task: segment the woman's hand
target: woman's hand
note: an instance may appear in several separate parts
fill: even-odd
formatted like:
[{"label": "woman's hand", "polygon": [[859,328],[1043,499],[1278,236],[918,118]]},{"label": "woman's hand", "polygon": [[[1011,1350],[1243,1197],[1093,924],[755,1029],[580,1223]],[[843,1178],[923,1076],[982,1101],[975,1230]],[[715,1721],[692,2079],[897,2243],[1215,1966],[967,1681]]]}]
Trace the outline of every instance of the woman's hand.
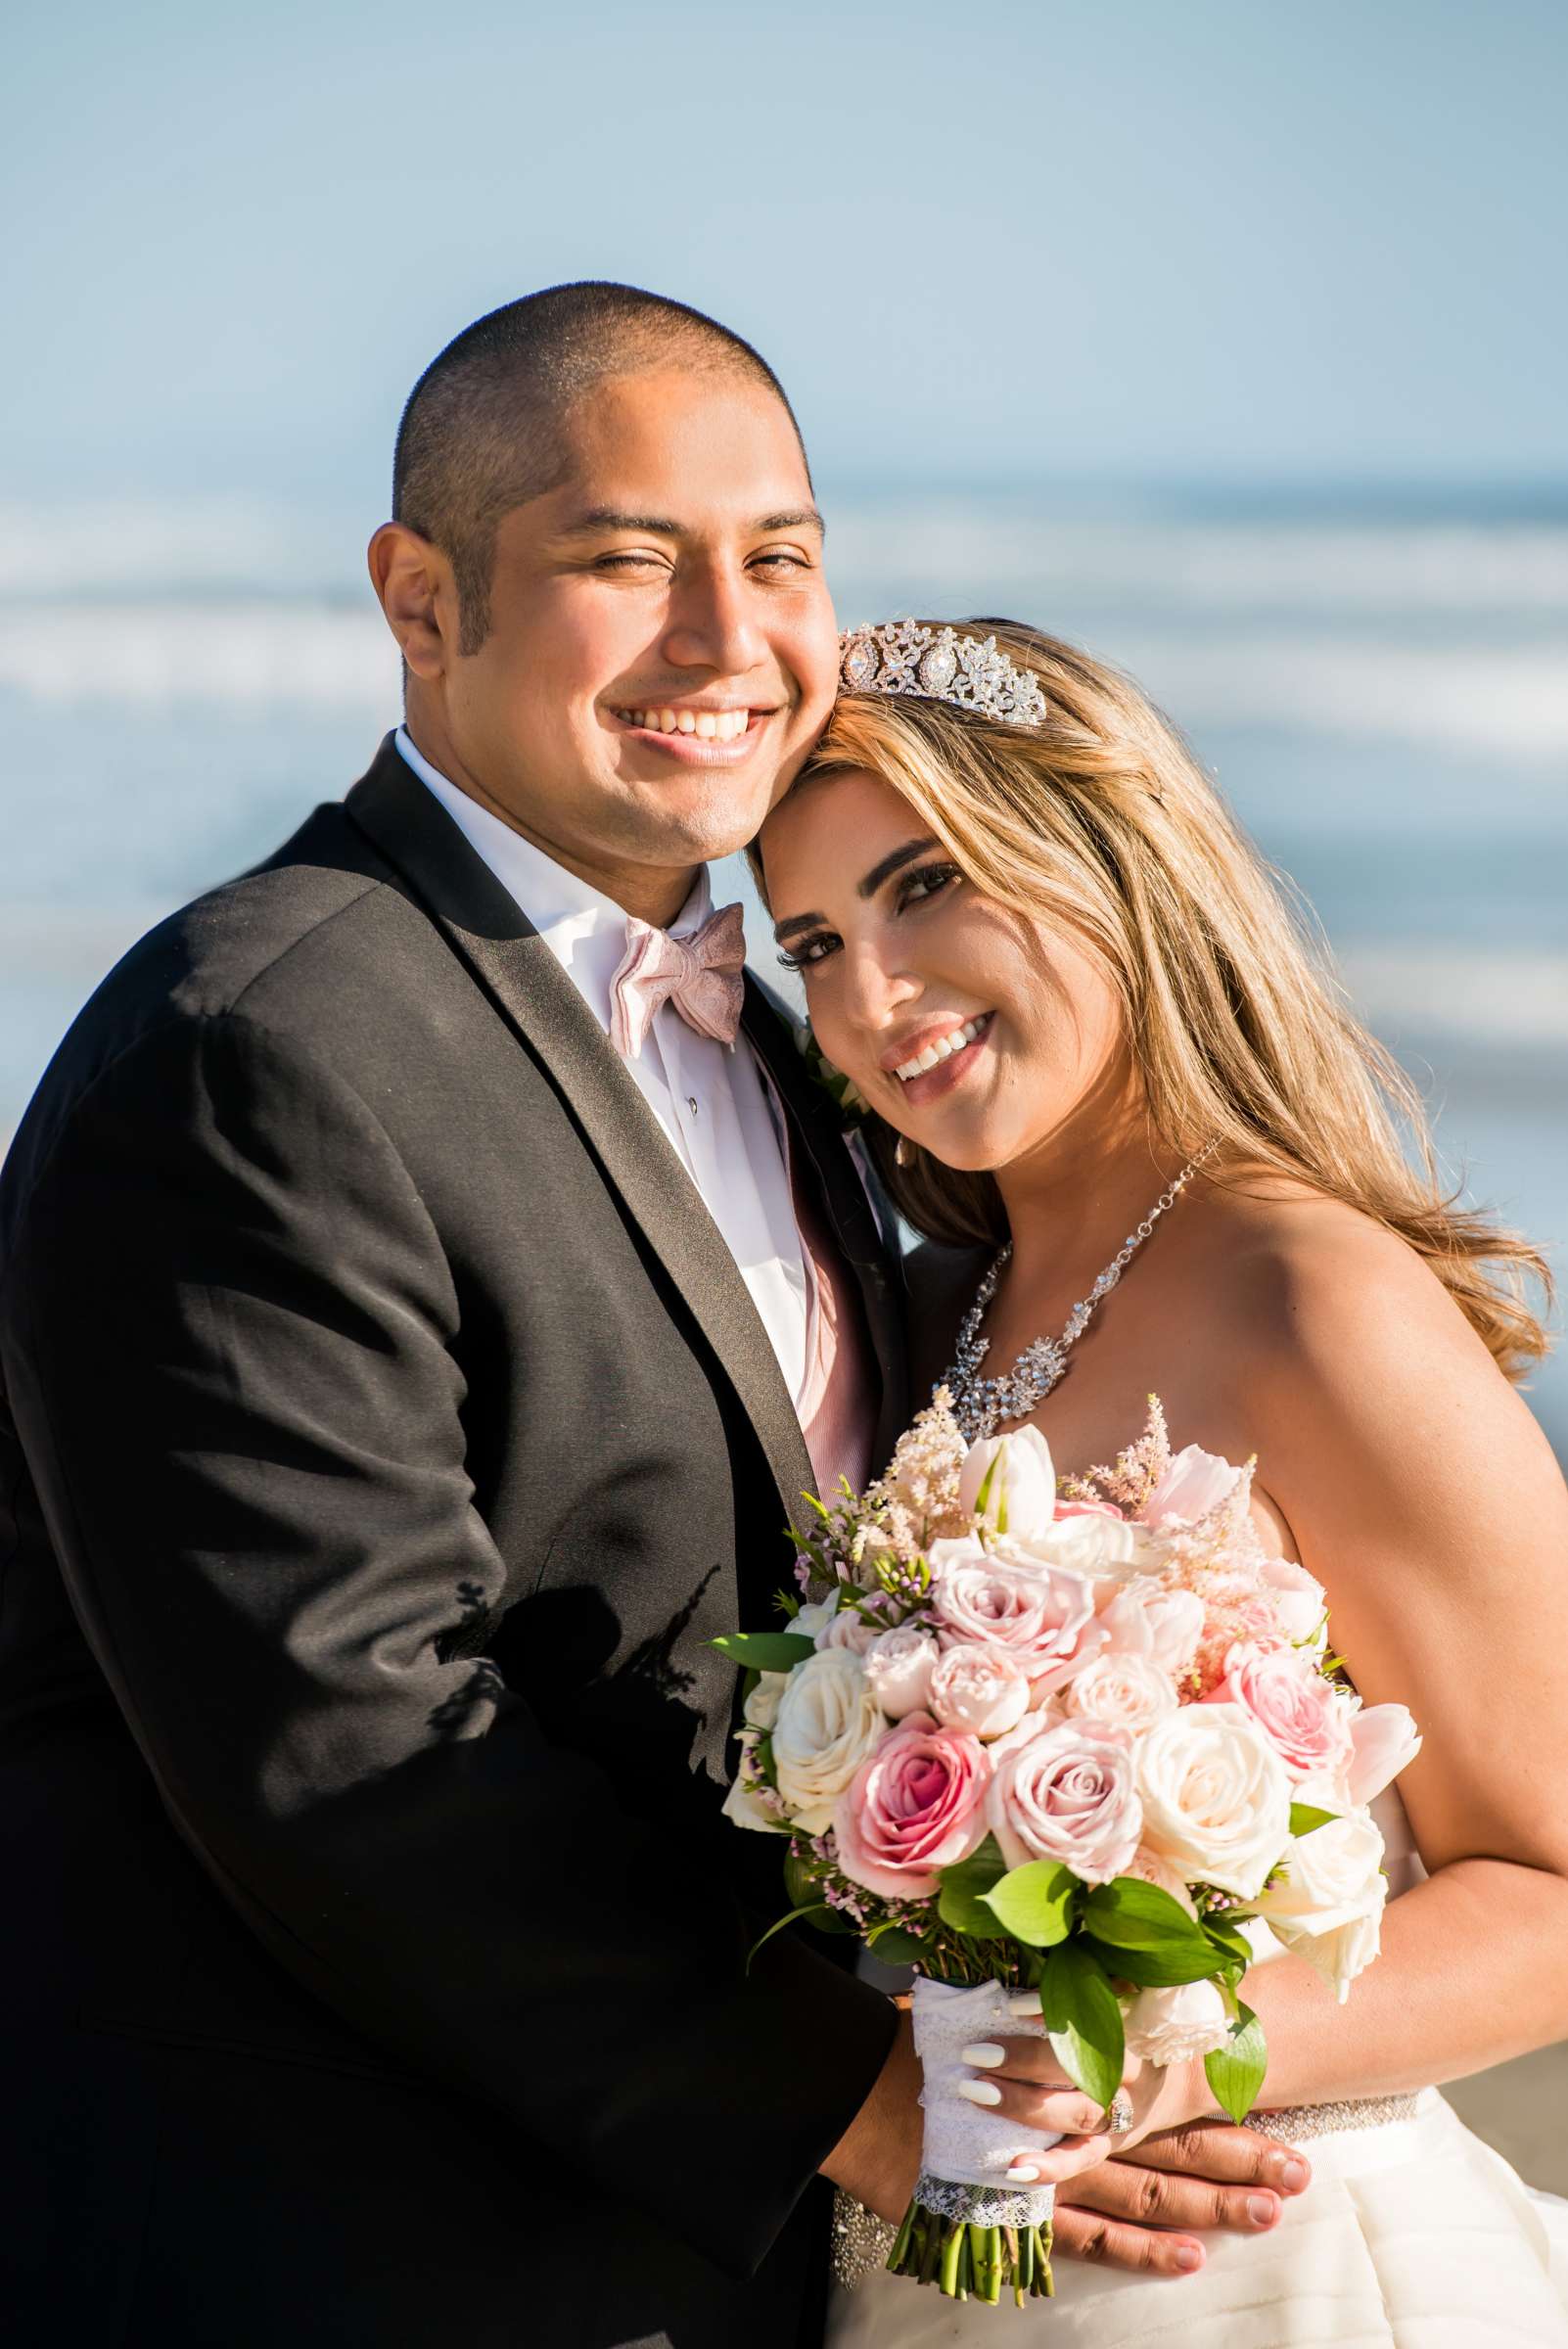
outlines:
[{"label": "woman's hand", "polygon": [[1131,2108],[1130,2125],[1111,2136],[1108,2111],[1067,2079],[1048,2040],[1031,2036],[977,2043],[962,2052],[972,2071],[957,2093],[1024,2127],[1057,2135],[1061,2142],[1044,2151],[1022,2151],[1005,2176],[1011,2184],[1060,2184],[1116,2153],[1124,2152],[1150,2133],[1182,2127],[1212,2107],[1213,2098],[1201,2077],[1201,2065],[1181,2064],[1164,2068],[1128,2057],[1121,2082]]}]

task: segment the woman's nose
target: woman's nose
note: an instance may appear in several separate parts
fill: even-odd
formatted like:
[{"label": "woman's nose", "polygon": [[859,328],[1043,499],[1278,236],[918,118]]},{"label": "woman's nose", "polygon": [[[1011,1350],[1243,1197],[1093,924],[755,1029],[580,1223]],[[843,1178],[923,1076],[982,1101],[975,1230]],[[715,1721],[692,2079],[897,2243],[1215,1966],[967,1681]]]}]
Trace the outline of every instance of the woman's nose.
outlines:
[{"label": "woman's nose", "polygon": [[846,1008],[853,1024],[878,1050],[893,1019],[921,990],[915,975],[889,964],[875,948],[864,947],[848,953],[850,982]]}]

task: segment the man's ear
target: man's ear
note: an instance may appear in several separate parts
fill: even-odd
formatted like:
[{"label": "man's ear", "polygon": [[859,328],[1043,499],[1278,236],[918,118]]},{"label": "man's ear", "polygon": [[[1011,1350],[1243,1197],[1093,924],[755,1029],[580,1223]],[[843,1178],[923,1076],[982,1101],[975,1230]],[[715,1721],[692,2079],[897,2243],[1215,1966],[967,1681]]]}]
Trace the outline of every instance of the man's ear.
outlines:
[{"label": "man's ear", "polygon": [[456,654],[458,637],[457,597],[450,565],[438,548],[404,525],[391,521],[378,529],[368,545],[367,560],[372,582],[389,624],[399,645],[406,670],[428,682],[439,679]]}]

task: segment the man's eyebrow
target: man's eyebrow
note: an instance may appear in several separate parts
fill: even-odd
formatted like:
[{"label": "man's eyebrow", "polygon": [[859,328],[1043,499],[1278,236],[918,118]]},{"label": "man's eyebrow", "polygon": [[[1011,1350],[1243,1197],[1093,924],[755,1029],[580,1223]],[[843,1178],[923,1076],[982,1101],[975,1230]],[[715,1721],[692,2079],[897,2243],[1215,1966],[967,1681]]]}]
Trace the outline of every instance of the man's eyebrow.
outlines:
[{"label": "man's eyebrow", "polygon": [[[933,836],[926,836],[899,847],[882,859],[857,885],[857,896],[868,900],[890,878],[919,855],[939,844]],[[782,944],[789,938],[819,926],[827,927],[826,918],[821,912],[812,911],[794,916],[776,925],[774,931],[775,942]]]},{"label": "man's eyebrow", "polygon": [[[682,524],[668,517],[630,513],[609,507],[595,507],[580,514],[563,526],[560,535],[567,537],[593,535],[609,530],[677,538],[686,534]],[[780,530],[806,529],[825,536],[825,523],[814,506],[766,515],[748,525],[750,534],[763,535]]]}]

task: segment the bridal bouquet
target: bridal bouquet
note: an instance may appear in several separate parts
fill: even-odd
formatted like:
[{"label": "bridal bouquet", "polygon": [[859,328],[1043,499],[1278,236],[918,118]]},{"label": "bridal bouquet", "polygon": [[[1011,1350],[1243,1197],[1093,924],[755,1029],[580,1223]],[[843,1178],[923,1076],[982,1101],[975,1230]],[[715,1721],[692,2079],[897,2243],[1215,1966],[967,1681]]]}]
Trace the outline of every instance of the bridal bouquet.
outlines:
[{"label": "bridal bouquet", "polygon": [[716,1642],[746,1673],[738,1773],[725,1809],[736,1824],[786,1838],[787,1916],[857,1936],[882,1959],[914,1967],[913,2026],[925,2077],[922,2173],[888,2264],[957,2298],[1048,2295],[1052,2188],[1005,2184],[1013,2159],[1056,2141],[1001,2120],[959,2094],[965,2045],[1000,2035],[1045,2034],[1069,2078],[1109,2107],[1130,2052],[1157,2065],[1201,2056],[1218,2105],[1239,2122],[1258,2096],[1268,2060],[1259,2021],[1237,1995],[1262,1918],[1278,1941],[1309,1958],[1340,1996],[1377,1954],[1386,1884],[1370,1804],[1420,1743],[1403,1705],[1363,1708],[1327,1652],[1324,1592],[1305,1568],[1267,1554],[1250,1518],[1251,1472],[1191,1447],[1173,1454],[1157,1401],[1143,1436],[1115,1462],[1058,1485],[1047,1445],[1033,1428],[967,1445],[940,1389],[874,1486],[818,1509],[780,1632],[734,1635]]}]

